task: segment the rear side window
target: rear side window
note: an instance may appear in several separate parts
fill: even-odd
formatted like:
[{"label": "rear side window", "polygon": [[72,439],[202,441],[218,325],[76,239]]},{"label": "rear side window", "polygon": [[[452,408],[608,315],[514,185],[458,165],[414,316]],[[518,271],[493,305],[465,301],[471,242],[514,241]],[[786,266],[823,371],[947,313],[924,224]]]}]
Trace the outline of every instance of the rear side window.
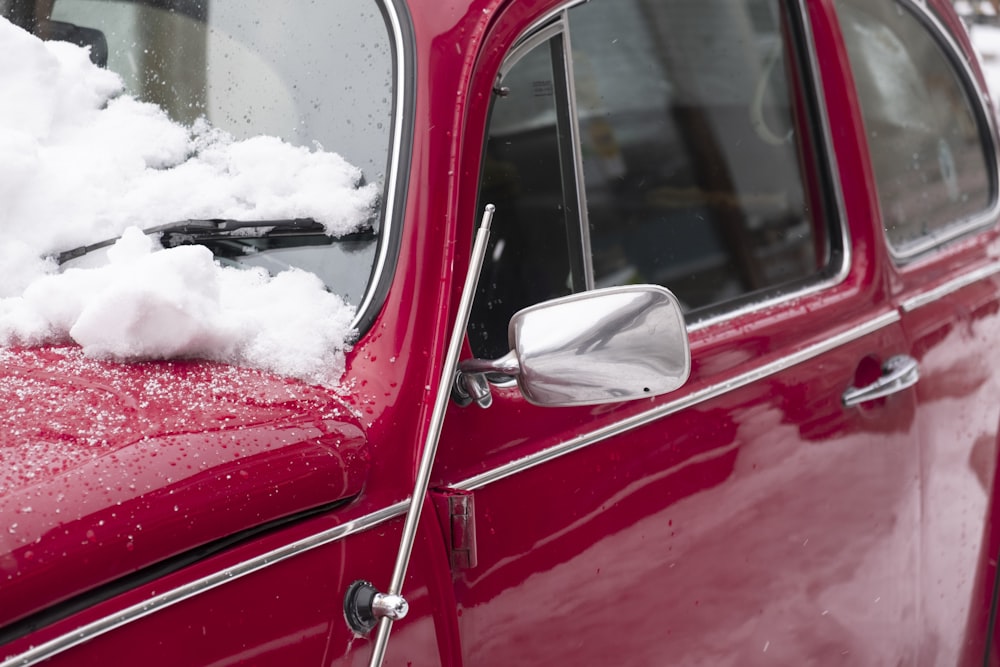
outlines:
[{"label": "rear side window", "polygon": [[890,0],[838,0],[836,5],[863,116],[885,232],[893,251],[900,256],[912,255],[964,231],[971,220],[989,208],[994,200],[992,163],[986,151],[992,144],[965,78],[926,23],[929,19],[908,5]]},{"label": "rear side window", "polygon": [[519,308],[571,291],[635,283],[661,284],[675,292],[692,321],[725,312],[751,300],[765,299],[817,280],[842,261],[840,233],[831,231],[807,110],[812,105],[800,75],[793,19],[777,0],[709,0],[665,3],[593,1],[571,8],[524,40],[511,56],[498,83],[485,151],[479,204],[496,203],[491,250],[484,269],[470,327],[470,338],[476,356],[495,356],[507,351],[506,325]]}]

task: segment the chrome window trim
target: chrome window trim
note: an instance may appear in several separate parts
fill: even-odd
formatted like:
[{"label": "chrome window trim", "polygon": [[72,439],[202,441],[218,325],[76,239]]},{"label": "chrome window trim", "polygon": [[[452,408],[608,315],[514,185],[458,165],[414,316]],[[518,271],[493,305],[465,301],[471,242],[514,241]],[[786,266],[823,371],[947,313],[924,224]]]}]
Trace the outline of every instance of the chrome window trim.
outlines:
[{"label": "chrome window trim", "polygon": [[533,33],[546,24],[560,16],[565,12],[574,7],[588,2],[591,0],[570,0],[560,4],[529,25],[529,27],[522,31],[515,41],[510,53],[518,50],[523,42],[533,37]]},{"label": "chrome window trim", "polygon": [[553,37],[564,33],[565,29],[561,16],[558,21],[546,26],[518,41],[501,64],[497,78],[500,83],[519,61],[530,52]]},{"label": "chrome window trim", "polygon": [[363,322],[372,323],[375,313],[369,313],[378,294],[384,296],[388,286],[381,284],[390,278],[395,267],[390,265],[389,259],[397,254],[395,236],[400,233],[395,228],[398,214],[401,223],[401,213],[397,213],[398,199],[406,195],[399,191],[401,175],[403,171],[401,162],[404,152],[405,123],[408,119],[407,107],[408,77],[412,65],[407,54],[402,22],[395,0],[375,0],[383,8],[388,19],[395,55],[395,94],[394,98],[392,142],[385,189],[386,195],[383,210],[382,225],[375,263],[365,292],[352,320],[351,329],[358,330]]},{"label": "chrome window trim", "polygon": [[995,262],[953,279],[937,287],[904,300],[901,304],[902,311],[907,313],[912,312],[924,306],[937,301],[963,288],[996,275],[1000,273],[1000,262]]},{"label": "chrome window trim", "polygon": [[662,418],[744,387],[752,383],[774,375],[901,321],[899,310],[893,309],[820,342],[774,361],[746,371],[728,380],[705,387],[686,396],[660,405],[599,429],[573,437],[556,445],[460,481],[450,486],[461,490],[472,491],[573,452],[651,423]]},{"label": "chrome window trim", "polygon": [[566,27],[563,36],[563,63],[567,86],[570,139],[573,156],[573,171],[581,246],[585,291],[593,290],[595,286],[587,197],[583,166],[583,155],[579,124],[579,113],[577,105],[574,64],[572,49],[572,40],[568,9],[564,7],[560,20]]},{"label": "chrome window trim", "polygon": [[927,28],[931,38],[941,47],[944,57],[954,66],[963,90],[967,97],[975,100],[971,106],[982,136],[989,140],[986,153],[993,156],[991,181],[993,201],[987,209],[958,223],[945,228],[903,248],[895,248],[885,233],[884,235],[889,253],[896,264],[902,265],[919,257],[958,238],[993,225],[1000,213],[1000,157],[995,139],[997,130],[995,119],[985,99],[969,62],[947,29],[928,6],[919,0],[894,0],[896,5],[909,11],[920,24]]},{"label": "chrome window trim", "polygon": [[310,550],[338,541],[348,536],[368,530],[405,513],[410,501],[401,501],[387,507],[273,550],[264,554],[198,579],[130,606],[115,613],[87,624],[14,656],[8,656],[0,663],[0,667],[27,667],[38,663],[151,614],[278,563]]}]

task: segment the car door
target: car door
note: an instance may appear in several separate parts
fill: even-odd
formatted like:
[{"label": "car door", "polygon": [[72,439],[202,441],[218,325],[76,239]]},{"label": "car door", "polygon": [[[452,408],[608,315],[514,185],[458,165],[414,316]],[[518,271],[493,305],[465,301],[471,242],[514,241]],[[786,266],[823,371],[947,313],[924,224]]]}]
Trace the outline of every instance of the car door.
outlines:
[{"label": "car door", "polygon": [[968,61],[951,34],[926,5],[892,0],[837,0],[836,7],[865,126],[881,221],[893,257],[892,293],[900,308],[913,359],[918,363],[921,379],[917,391],[922,489],[921,593],[921,664],[982,664],[984,638],[991,606],[998,545],[991,525],[1000,407],[995,370],[1000,362],[996,342],[1000,336],[998,289],[1000,285],[995,223],[997,212],[996,150],[988,112]]},{"label": "car door", "polygon": [[485,144],[463,154],[466,214],[489,202],[496,205],[492,240],[468,331],[467,357],[495,357],[507,352],[506,321],[519,308],[571,292],[618,284],[659,282],[674,291],[686,309],[693,370],[686,386],[665,396],[597,407],[548,408],[532,405],[504,378],[494,377],[491,407],[449,407],[432,482],[448,492],[471,494],[475,507],[475,555],[452,567],[463,664],[906,664],[915,658],[920,500],[913,373],[886,387],[885,378],[908,353],[897,310],[888,295],[887,258],[863,171],[863,161],[839,60],[822,58],[834,35],[831,14],[819,8],[813,24],[802,5],[765,0],[654,3],[594,1],[586,4],[514,3],[495,21],[473,75],[470,100],[492,98],[490,115],[473,104],[467,127],[485,129]]}]

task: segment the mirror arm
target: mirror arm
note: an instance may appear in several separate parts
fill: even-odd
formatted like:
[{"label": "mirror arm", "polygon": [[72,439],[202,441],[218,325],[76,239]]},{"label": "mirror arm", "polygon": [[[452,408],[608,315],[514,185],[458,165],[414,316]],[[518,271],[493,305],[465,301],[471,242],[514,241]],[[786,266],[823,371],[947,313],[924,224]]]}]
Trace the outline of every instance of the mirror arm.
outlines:
[{"label": "mirror arm", "polygon": [[515,351],[511,351],[505,356],[495,360],[468,359],[459,363],[452,389],[452,399],[461,407],[465,407],[474,402],[481,408],[488,408],[492,403],[491,382],[502,382],[508,380],[512,380],[520,374],[520,367]]},{"label": "mirror arm", "polygon": [[457,372],[452,389],[451,398],[461,407],[465,407],[474,402],[481,408],[488,408],[492,403],[492,396],[488,381],[483,373],[467,373]]},{"label": "mirror arm", "polygon": [[464,360],[459,363],[459,372],[462,374],[483,373],[490,374],[499,374],[511,377],[517,377],[520,373],[520,365],[515,351],[512,350],[504,356],[495,360],[475,359],[468,359]]}]

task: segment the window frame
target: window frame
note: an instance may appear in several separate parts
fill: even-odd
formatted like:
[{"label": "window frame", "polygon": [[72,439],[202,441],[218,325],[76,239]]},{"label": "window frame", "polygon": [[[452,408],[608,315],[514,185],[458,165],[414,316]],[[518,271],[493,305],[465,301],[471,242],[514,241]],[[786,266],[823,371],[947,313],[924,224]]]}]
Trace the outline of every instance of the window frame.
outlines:
[{"label": "window frame", "polygon": [[[693,332],[744,316],[749,313],[791,302],[831,288],[846,280],[852,264],[851,240],[836,159],[833,149],[832,131],[824,98],[819,61],[805,0],[777,1],[787,23],[787,35],[783,39],[787,55],[793,59],[794,78],[788,82],[793,92],[792,103],[801,107],[802,116],[799,154],[804,159],[803,188],[807,193],[819,195],[814,207],[816,228],[826,228],[827,260],[825,265],[811,275],[691,311],[686,317],[688,331]],[[495,79],[494,94],[500,94],[503,76],[527,53],[558,33],[563,35],[563,62],[570,94],[566,106],[557,103],[557,115],[568,113],[572,135],[575,180],[572,191],[580,208],[581,234],[584,254],[583,261],[589,281],[586,289],[593,289],[593,256],[590,248],[582,154],[572,67],[570,26],[567,11],[590,0],[568,0],[547,12],[520,33],[504,58]],[[483,155],[488,141],[494,100],[490,104],[481,145]],[[576,288],[577,280],[574,272],[574,292],[581,291]],[[478,185],[482,185],[482,165]]]},{"label": "window frame", "polygon": [[[568,6],[564,6],[517,41],[502,63],[494,88],[495,94],[502,95],[504,78],[524,56],[538,48],[543,48],[548,44],[553,68],[554,102],[560,163],[572,165],[572,169],[564,169],[561,176],[564,197],[567,237],[573,294],[594,289],[594,280],[586,192],[583,186],[582,159],[571,44],[568,20]],[[490,125],[488,121],[484,146],[489,137],[488,132]],[[571,225],[570,216],[575,216],[577,225]],[[489,111],[492,118],[493,103]],[[583,3],[574,1],[573,6]]]}]

